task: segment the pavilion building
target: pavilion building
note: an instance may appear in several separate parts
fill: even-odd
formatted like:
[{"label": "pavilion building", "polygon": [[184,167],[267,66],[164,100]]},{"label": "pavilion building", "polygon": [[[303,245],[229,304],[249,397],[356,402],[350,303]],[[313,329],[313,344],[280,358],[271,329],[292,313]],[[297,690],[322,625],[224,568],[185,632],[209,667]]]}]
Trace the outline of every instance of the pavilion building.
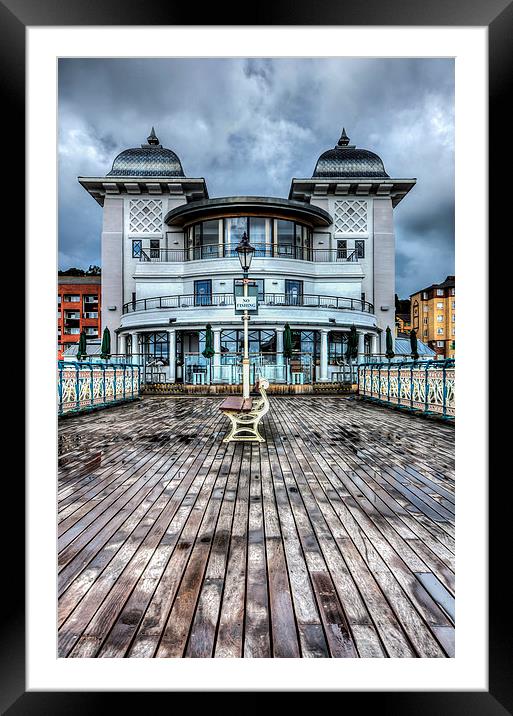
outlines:
[{"label": "pavilion building", "polygon": [[[255,248],[250,274],[258,289],[258,313],[251,316],[249,348],[254,379],[258,373],[278,382],[321,382],[343,380],[348,365],[344,357],[348,333],[354,325],[358,333],[360,358],[385,353],[385,331],[388,326],[395,335],[395,246],[393,210],[415,184],[416,179],[390,178],[376,153],[352,146],[344,130],[336,146],[320,155],[311,178],[293,178],[288,198],[245,196],[209,198],[205,178],[188,178],[176,153],[162,146],[153,129],[145,144],[119,153],[106,177],[79,177],[79,182],[103,208],[102,249],[102,325],[110,328],[115,352],[143,362],[149,380],[191,383],[240,383],[243,328],[241,317],[235,314],[234,297],[242,277],[236,250],[244,231]],[[215,356],[210,360],[203,356],[207,323],[213,328]],[[286,361],[283,355],[285,323],[292,329],[294,357]]]}]

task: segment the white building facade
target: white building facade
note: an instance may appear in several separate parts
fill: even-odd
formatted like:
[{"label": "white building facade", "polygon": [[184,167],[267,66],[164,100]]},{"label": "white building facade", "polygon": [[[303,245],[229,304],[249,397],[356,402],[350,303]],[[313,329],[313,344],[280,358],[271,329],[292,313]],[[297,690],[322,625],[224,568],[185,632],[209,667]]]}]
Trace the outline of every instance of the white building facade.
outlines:
[{"label": "white building facade", "polygon": [[[118,154],[109,173],[103,177],[78,177],[81,184],[103,208],[102,247],[102,325],[110,328],[115,352],[145,364],[147,380],[188,383],[240,383],[243,328],[241,317],[235,314],[234,294],[243,276],[235,250],[244,232],[255,249],[250,275],[258,290],[258,313],[251,316],[249,343],[253,380],[260,374],[276,382],[322,382],[347,380],[346,341],[353,325],[359,337],[359,360],[385,352],[385,328],[395,332],[395,246],[393,209],[415,184],[415,179],[391,179],[385,171],[382,160],[372,152],[351,146],[344,130],[336,147],[320,155],[311,178],[292,180],[288,199],[240,196],[210,199],[204,178],[186,178],[178,155],[161,145],[153,129],[145,144]],[[215,355],[210,360],[203,356],[207,323],[213,331]],[[293,356],[284,359],[284,332],[287,322],[292,330]]]}]

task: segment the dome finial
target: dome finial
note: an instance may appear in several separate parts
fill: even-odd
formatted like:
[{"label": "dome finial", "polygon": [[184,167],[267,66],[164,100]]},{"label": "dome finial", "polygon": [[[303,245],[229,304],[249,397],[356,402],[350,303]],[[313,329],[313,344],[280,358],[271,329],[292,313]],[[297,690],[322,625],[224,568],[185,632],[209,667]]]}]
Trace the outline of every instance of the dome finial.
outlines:
[{"label": "dome finial", "polygon": [[338,147],[344,147],[349,145],[350,139],[347,135],[344,127],[343,127],[341,136],[337,144]]},{"label": "dome finial", "polygon": [[160,143],[158,138],[155,133],[154,127],[152,126],[151,132],[149,136],[147,137],[147,141],[149,145],[159,145]]}]

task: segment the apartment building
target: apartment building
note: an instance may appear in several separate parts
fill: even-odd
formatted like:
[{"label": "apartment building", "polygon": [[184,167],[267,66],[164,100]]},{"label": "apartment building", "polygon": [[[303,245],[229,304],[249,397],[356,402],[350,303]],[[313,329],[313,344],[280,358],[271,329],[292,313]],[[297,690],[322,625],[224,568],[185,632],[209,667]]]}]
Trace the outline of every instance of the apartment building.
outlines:
[{"label": "apartment building", "polygon": [[92,340],[100,338],[101,314],[101,276],[85,276],[81,277],[69,276],[58,276],[57,311],[57,332],[58,356],[62,357],[63,352],[70,344],[78,343],[81,330],[85,331],[87,338]]},{"label": "apartment building", "polygon": [[437,358],[455,358],[456,318],[455,276],[448,276],[442,283],[429,286],[411,295],[411,323],[419,338],[429,345],[436,352]]}]

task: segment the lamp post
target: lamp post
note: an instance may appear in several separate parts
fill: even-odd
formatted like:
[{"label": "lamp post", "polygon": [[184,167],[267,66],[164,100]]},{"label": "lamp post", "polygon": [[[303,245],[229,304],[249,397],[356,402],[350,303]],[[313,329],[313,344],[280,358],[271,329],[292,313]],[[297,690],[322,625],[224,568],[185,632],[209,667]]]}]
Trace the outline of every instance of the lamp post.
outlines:
[{"label": "lamp post", "polygon": [[[248,293],[249,277],[248,279],[249,270],[255,249],[250,243],[245,231],[240,242],[236,249],[243,272],[243,297],[248,298]],[[250,372],[249,349],[249,323],[250,317],[247,308],[244,308],[243,318],[244,330],[243,360],[242,363],[243,389],[243,398],[249,398],[250,388]]]}]

